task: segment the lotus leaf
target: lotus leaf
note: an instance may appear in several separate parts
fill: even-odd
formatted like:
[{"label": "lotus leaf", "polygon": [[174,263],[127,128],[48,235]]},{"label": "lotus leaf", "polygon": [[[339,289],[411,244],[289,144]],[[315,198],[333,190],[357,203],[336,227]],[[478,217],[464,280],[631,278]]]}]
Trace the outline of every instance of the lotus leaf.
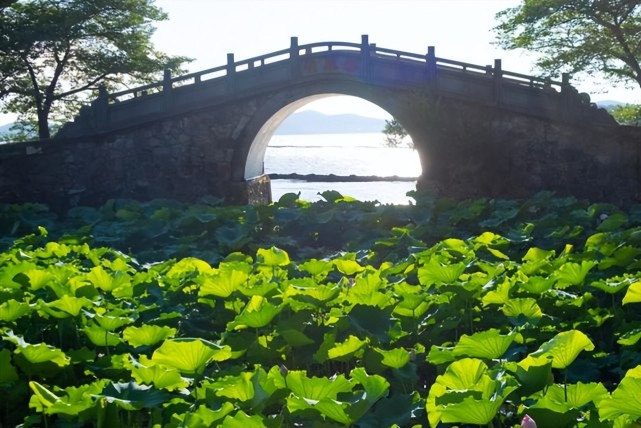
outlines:
[{"label": "lotus leaf", "polygon": [[168,338],[174,337],[177,331],[175,328],[164,326],[148,325],[146,324],[139,327],[133,327],[135,326],[128,327],[123,330],[123,339],[131,345],[135,347],[144,346],[151,346]]},{"label": "lotus leaf", "polygon": [[565,369],[574,361],[581,351],[590,351],[594,350],[594,345],[591,341],[585,334],[578,330],[573,330],[562,332],[558,334],[553,338],[539,347],[537,351],[530,355],[537,356],[549,355],[553,357],[552,368]]},{"label": "lotus leaf", "polygon": [[183,339],[166,339],[161,346],[154,351],[151,360],[155,363],[172,367],[185,374],[192,375],[198,375],[202,374],[207,365],[213,361],[225,361],[231,357],[231,349],[227,346],[220,346],[206,340],[197,338]]}]

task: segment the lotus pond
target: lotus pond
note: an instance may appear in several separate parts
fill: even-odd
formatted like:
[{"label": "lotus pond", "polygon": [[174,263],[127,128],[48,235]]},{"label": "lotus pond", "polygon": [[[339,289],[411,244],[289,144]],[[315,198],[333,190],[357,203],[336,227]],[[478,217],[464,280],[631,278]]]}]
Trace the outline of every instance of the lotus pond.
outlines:
[{"label": "lotus pond", "polygon": [[78,207],[59,215],[40,204],[0,205],[0,426],[43,427],[434,427],[516,427],[526,414],[540,427],[639,427],[641,417],[641,206],[619,207],[541,193],[528,200],[420,200],[416,206],[383,206],[325,191],[323,202],[307,203],[290,193],[273,205],[229,207],[207,198],[190,205],[164,200],[145,202],[114,200],[100,208]]}]

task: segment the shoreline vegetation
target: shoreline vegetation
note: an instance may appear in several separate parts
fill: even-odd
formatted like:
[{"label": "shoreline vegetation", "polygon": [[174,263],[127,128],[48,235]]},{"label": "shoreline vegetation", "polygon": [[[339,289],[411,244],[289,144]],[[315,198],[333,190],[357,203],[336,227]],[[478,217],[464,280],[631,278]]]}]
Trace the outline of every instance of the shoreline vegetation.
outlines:
[{"label": "shoreline vegetation", "polygon": [[419,177],[406,177],[394,175],[392,176],[384,176],[366,175],[368,176],[352,175],[320,174],[308,174],[290,173],[286,174],[270,173],[269,176],[271,180],[277,180],[281,179],[288,180],[297,180],[309,182],[387,182],[400,181],[409,182],[416,181]]}]

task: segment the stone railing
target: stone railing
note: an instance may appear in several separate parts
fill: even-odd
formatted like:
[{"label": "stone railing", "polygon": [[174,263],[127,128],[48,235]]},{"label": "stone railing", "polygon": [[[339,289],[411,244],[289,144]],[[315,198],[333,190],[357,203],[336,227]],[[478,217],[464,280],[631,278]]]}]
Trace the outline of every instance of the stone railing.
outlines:
[{"label": "stone railing", "polygon": [[[237,61],[232,53],[227,55],[227,64],[217,67],[174,77],[167,69],[161,81],[113,93],[101,90],[97,99],[82,109],[75,121],[64,126],[58,135],[63,137],[83,135],[113,130],[172,114],[186,113],[189,109],[228,101],[239,94],[250,95],[252,91],[266,90],[278,85],[286,85],[303,75],[310,79],[304,64],[316,58],[347,58],[355,64],[352,70],[339,70],[344,74],[349,74],[362,80],[386,84],[384,74],[372,72],[377,68],[404,67],[418,76],[413,83],[418,86],[425,84],[432,92],[473,101],[487,103],[504,108],[551,119],[580,122],[590,116],[591,123],[614,124],[613,119],[606,113],[597,109],[586,94],[580,94],[570,83],[570,76],[565,73],[559,81],[502,70],[501,59],[496,59],[492,65],[478,65],[436,57],[434,46],[429,46],[425,55],[377,47],[369,41],[368,35],[363,35],[360,43],[336,42],[323,42],[299,45],[297,37],[292,37],[289,48],[243,60]],[[314,70],[319,74],[325,73],[329,70]]]}]

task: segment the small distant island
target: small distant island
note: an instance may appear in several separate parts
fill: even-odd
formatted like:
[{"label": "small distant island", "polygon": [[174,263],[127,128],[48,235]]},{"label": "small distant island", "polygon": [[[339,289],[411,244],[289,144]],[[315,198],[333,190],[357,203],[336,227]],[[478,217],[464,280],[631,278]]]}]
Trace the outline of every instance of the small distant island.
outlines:
[{"label": "small distant island", "polygon": [[308,110],[295,113],[286,119],[277,129],[276,134],[282,135],[319,134],[352,133],[359,133],[382,132],[385,126],[385,119],[367,117],[354,114],[345,114],[329,115],[313,110]]}]

